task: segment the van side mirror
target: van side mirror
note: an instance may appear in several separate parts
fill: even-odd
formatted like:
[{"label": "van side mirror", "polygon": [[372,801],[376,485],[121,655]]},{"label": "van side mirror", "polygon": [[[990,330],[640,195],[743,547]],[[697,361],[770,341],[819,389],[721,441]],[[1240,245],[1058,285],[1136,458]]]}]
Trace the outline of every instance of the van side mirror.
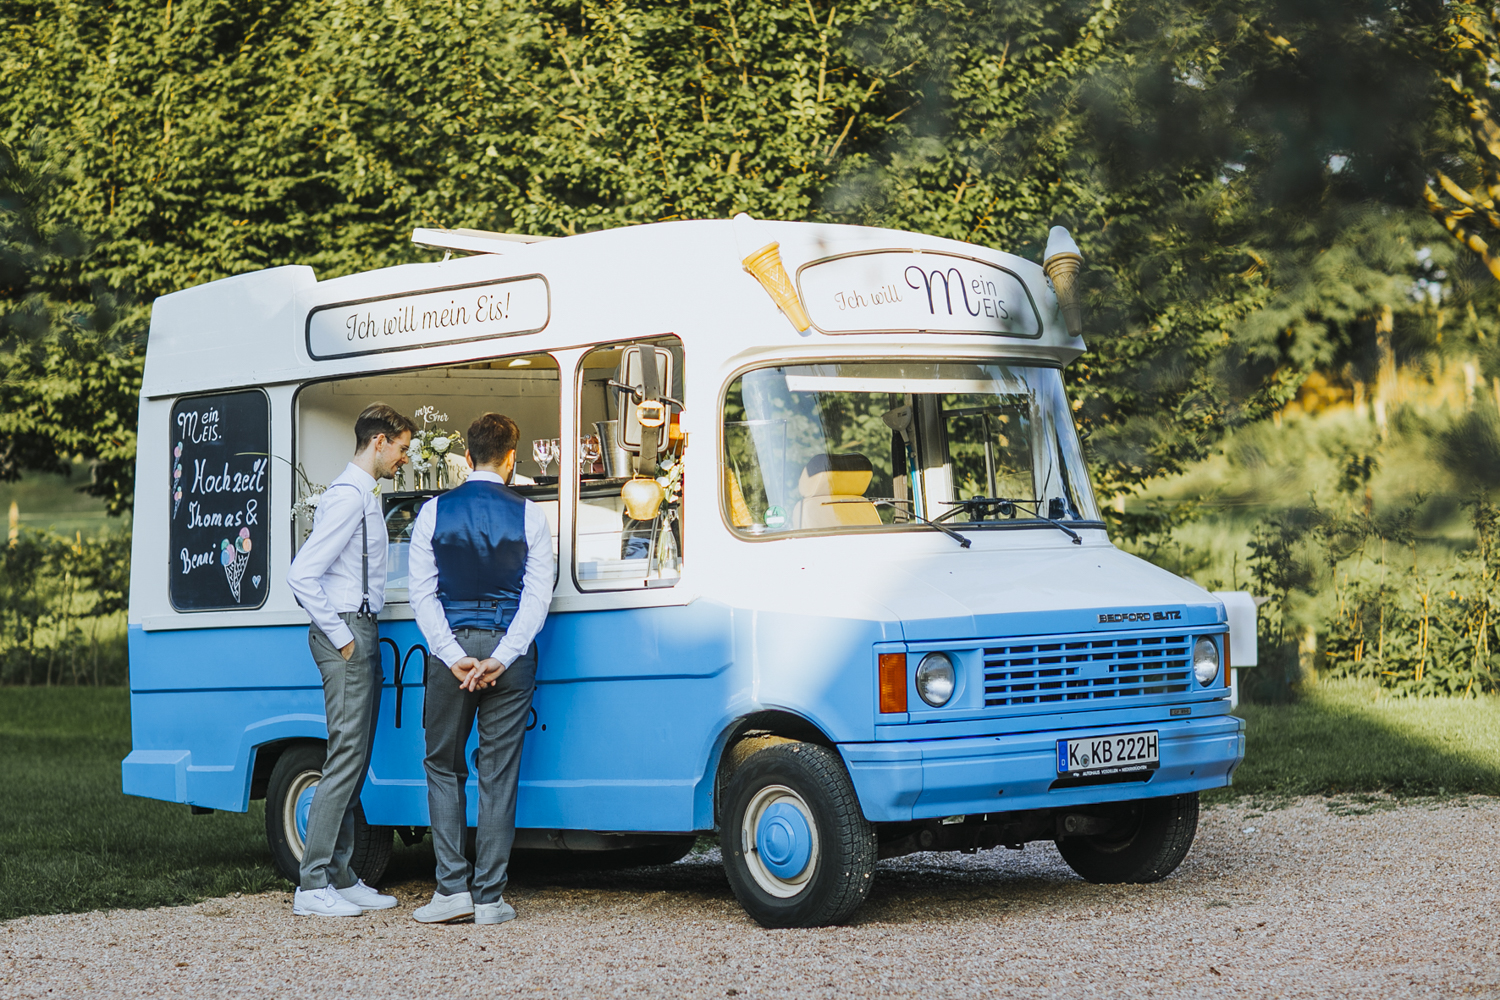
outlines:
[{"label": "van side mirror", "polygon": [[[622,351],[620,364],[612,384],[615,388],[619,418],[619,443],[626,450],[637,455],[642,453],[643,428],[657,431],[646,436],[655,438],[657,455],[666,451],[668,443],[667,425],[670,421],[671,407],[681,408],[681,403],[670,397],[673,375],[673,359],[669,350],[638,345],[626,348]],[[647,366],[654,355],[654,373]]]}]

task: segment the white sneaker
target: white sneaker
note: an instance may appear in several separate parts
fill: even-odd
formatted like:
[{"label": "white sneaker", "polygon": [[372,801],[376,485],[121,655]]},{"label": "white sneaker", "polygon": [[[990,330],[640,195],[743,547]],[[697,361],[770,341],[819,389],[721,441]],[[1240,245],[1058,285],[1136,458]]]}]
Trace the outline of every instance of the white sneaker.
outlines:
[{"label": "white sneaker", "polygon": [[360,906],[344,898],[330,885],[312,890],[304,890],[299,887],[294,893],[293,915],[336,916],[346,917],[360,915],[363,911]]},{"label": "white sneaker", "polygon": [[392,908],[398,906],[398,900],[394,896],[381,894],[374,889],[368,886],[361,880],[357,880],[354,885],[336,890],[341,897],[364,910],[380,910]]},{"label": "white sneaker", "polygon": [[435,891],[431,903],[414,911],[413,920],[425,923],[447,923],[459,921],[472,917],[476,913],[471,894],[467,891],[446,896]]},{"label": "white sneaker", "polygon": [[496,903],[488,904],[475,904],[474,911],[474,917],[476,925],[497,924],[516,919],[516,912],[513,907],[502,899]]}]

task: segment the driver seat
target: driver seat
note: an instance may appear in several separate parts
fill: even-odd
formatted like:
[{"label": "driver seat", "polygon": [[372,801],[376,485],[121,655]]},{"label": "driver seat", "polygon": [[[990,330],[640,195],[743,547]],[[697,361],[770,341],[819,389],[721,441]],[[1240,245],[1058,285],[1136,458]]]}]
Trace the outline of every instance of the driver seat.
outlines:
[{"label": "driver seat", "polygon": [[857,526],[877,526],[882,523],[877,507],[863,496],[873,477],[873,469],[870,460],[859,453],[833,455],[824,454],[815,456],[808,462],[799,479],[799,492],[803,498],[793,509],[791,521],[794,529],[813,530]]}]

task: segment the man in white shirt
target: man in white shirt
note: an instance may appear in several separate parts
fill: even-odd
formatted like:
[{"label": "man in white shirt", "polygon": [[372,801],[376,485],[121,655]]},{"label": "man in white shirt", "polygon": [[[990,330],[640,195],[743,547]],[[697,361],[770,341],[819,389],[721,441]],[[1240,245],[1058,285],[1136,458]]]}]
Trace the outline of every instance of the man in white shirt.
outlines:
[{"label": "man in white shirt", "polygon": [[365,910],[395,907],[397,899],[373,891],[348,867],[354,844],[354,816],[369,764],[378,713],[382,676],[376,618],[383,607],[386,573],[387,536],[376,481],[390,477],[405,464],[415,424],[392,407],[376,402],[360,414],[355,423],[356,454],[319,500],[312,533],[296,555],[287,582],[312,621],[308,641],[323,681],[328,737],[326,762],[310,808],[299,882],[292,907],[295,915],[356,916]]},{"label": "man in white shirt", "polygon": [[[534,639],[545,621],[553,591],[554,571],[550,526],[541,508],[504,485],[514,471],[518,430],[511,418],[488,412],[470,425],[467,457],[474,471],[462,485],[426,503],[414,523],[409,551],[409,594],[415,617],[429,645],[424,703],[429,820],[437,861],[437,888],[431,903],[413,913],[423,923],[444,923],[473,918],[477,924],[496,924],[515,918],[515,910],[502,898],[513,841],[521,749],[535,685],[537,661]],[[467,761],[463,752],[477,717],[479,732],[477,764],[479,799],[475,864],[465,859]]]}]

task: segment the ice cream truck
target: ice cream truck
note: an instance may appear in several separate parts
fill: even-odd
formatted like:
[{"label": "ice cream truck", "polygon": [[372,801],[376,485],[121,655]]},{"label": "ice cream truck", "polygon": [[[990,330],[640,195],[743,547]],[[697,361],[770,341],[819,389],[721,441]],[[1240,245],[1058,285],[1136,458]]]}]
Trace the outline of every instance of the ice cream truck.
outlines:
[{"label": "ice cream truck", "polygon": [[1151,882],[1172,873],[1194,841],[1200,791],[1228,785],[1244,754],[1244,724],[1231,714],[1229,657],[1253,658],[1254,626],[1235,625],[1221,598],[1113,546],[1097,508],[1061,373],[1085,351],[1075,284],[1082,257],[1065,229],[1054,228],[1042,263],[969,243],[886,229],[737,218],[668,222],[551,239],[468,230],[417,230],[434,260],[321,280],[306,266],[275,267],[184,289],[155,301],[140,406],[129,626],[132,751],[123,763],[123,791],[209,810],[244,811],[261,798],[274,861],[293,879],[327,738],[319,674],[307,650],[308,619],[285,582],[321,491],[353,454],[353,417],[374,400],[414,415],[420,427],[413,466],[382,486],[389,571],[381,623],[384,686],[374,751],[360,805],[356,871],[377,882],[399,837],[416,844],[428,821],[423,764],[423,640],[406,599],[406,538],[420,505],[463,479],[462,432],[483,411],[505,412],[522,429],[515,488],[547,511],[557,570],[520,774],[517,858],[633,865],[676,861],[702,836],[716,833],[730,884],[749,915],[767,926],[816,926],[846,919],[868,894],[879,860],[919,851],[971,851],[1051,840],[1076,873],[1093,882]]}]

